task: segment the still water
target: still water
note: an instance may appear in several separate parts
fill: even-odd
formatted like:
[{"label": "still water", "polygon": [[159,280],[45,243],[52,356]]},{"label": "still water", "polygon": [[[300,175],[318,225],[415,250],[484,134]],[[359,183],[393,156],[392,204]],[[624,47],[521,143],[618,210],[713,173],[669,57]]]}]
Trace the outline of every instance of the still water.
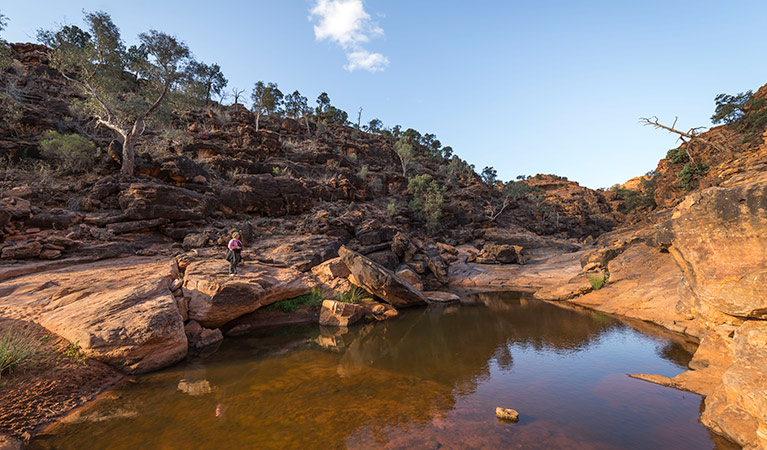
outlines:
[{"label": "still water", "polygon": [[[670,376],[683,372],[695,346],[645,325],[625,323],[598,313],[566,309],[509,292],[466,295],[464,304],[402,311],[396,319],[339,330],[307,325],[240,338],[230,338],[211,356],[189,359],[173,368],[139,377],[102,397],[30,443],[32,449],[68,449],[403,448],[641,449],[730,449],[698,423],[701,401],[700,396],[629,378],[627,373],[654,373]],[[515,408],[520,414],[519,424],[505,424],[495,418],[495,407]]]}]

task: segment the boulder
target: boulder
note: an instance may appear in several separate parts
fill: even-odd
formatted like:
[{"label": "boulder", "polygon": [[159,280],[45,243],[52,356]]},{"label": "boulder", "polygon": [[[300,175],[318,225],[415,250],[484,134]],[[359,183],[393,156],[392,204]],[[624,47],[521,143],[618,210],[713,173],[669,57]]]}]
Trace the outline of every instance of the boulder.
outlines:
[{"label": "boulder", "polygon": [[183,327],[188,341],[189,349],[200,352],[214,348],[217,348],[223,340],[223,333],[218,329],[213,329],[203,328],[196,320],[191,320]]},{"label": "boulder", "polygon": [[135,220],[161,219],[176,220],[199,220],[208,217],[216,205],[215,197],[200,194],[191,190],[159,183],[142,181],[121,186],[122,190],[119,196],[119,204],[125,215],[129,218]]},{"label": "boulder", "polygon": [[447,283],[448,277],[448,265],[435,247],[430,247],[423,250],[424,261],[431,272],[440,283]]},{"label": "boulder", "polygon": [[518,412],[512,409],[503,408],[497,407],[496,410],[496,415],[498,419],[506,421],[514,422],[518,422],[519,416]]},{"label": "boulder", "polygon": [[447,292],[435,291],[424,291],[423,293],[429,302],[438,303],[451,303],[460,301],[460,297],[455,294]]},{"label": "boulder", "polygon": [[191,233],[184,237],[182,246],[184,250],[188,250],[196,248],[201,248],[207,246],[209,239],[207,233]]},{"label": "boulder", "polygon": [[325,326],[330,326],[343,327],[351,325],[362,319],[368,311],[366,308],[361,305],[340,302],[333,300],[323,300],[322,307],[320,313],[319,324]]},{"label": "boulder", "polygon": [[522,255],[523,250],[521,246],[502,244],[486,243],[477,258],[478,262],[483,259],[496,262],[502,264],[524,264],[524,259]]},{"label": "boulder", "polygon": [[207,259],[191,263],[186,269],[183,290],[189,298],[189,318],[197,321],[204,327],[217,328],[236,318],[278,301],[297,297],[310,292],[312,288],[319,285],[316,280],[291,268],[282,268],[250,263],[240,264],[237,277],[229,277],[226,270],[227,264],[223,259]]},{"label": "boulder", "polygon": [[311,269],[313,275],[323,282],[327,283],[337,278],[347,278],[350,274],[348,267],[343,262],[339,256],[326,261],[316,266]]},{"label": "boulder", "polygon": [[368,258],[389,270],[394,270],[399,263],[399,260],[395,254],[387,249],[382,251],[374,252],[366,255]]},{"label": "boulder", "polygon": [[395,274],[399,277],[404,280],[410,284],[419,291],[423,291],[423,283],[419,275],[411,268],[407,265],[403,265],[398,268]]},{"label": "boulder", "polygon": [[387,269],[367,258],[341,245],[339,255],[350,271],[349,282],[366,290],[372,295],[379,297],[388,303],[396,307],[407,307],[427,304],[425,297],[411,285]]},{"label": "boulder", "polygon": [[129,257],[116,260],[85,264],[18,277],[4,283],[4,288],[0,294],[0,314],[11,317],[23,315],[73,343],[77,343],[85,354],[130,373],[139,373],[157,370],[178,362],[187,355],[187,343],[183,322],[169,287],[171,282],[177,275],[166,259]]}]

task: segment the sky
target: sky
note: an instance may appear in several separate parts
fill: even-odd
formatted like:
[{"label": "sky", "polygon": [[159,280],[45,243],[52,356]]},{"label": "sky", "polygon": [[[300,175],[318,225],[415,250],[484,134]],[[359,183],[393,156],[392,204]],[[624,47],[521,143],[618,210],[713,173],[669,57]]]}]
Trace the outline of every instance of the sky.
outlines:
[{"label": "sky", "polygon": [[433,134],[479,170],[492,165],[502,180],[540,173],[560,174],[591,188],[608,187],[653,170],[668,149],[678,146],[676,136],[639,124],[639,117],[658,116],[663,123],[672,123],[678,115],[678,128],[709,126],[716,94],[755,90],[767,82],[767,60],[764,56],[766,3],[762,0],[716,1],[654,1],[592,0],[570,1],[347,0],[157,1],[41,0],[0,4],[0,12],[10,20],[1,37],[13,42],[35,42],[35,30],[63,24],[82,25],[82,10],[108,12],[130,45],[139,33],[154,28],[184,40],[199,61],[219,64],[229,81],[227,89],[238,88],[249,94],[255,81],[275,81],[284,93],[298,90],[312,102],[323,91],[355,121],[360,107],[364,124],[377,117],[388,127],[396,124]]}]

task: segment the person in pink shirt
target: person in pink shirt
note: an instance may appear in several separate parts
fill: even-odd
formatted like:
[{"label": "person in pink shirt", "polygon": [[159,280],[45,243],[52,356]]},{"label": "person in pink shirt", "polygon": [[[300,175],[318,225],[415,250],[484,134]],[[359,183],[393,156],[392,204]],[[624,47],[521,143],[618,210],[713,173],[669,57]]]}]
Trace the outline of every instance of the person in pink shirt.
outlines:
[{"label": "person in pink shirt", "polygon": [[237,266],[241,260],[241,253],[243,245],[240,239],[240,233],[236,231],[232,233],[232,238],[228,244],[228,251],[225,259],[229,262],[229,276],[233,277],[237,275]]}]

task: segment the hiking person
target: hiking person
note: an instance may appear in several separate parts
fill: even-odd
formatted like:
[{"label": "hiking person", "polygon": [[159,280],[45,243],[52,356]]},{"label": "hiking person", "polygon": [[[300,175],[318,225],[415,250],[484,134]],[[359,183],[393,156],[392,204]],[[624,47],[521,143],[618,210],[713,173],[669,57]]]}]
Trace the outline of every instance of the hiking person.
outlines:
[{"label": "hiking person", "polygon": [[232,238],[228,244],[228,251],[225,259],[229,262],[229,276],[234,277],[237,273],[237,266],[241,260],[241,253],[243,245],[239,238],[241,234],[237,231],[232,233]]}]

